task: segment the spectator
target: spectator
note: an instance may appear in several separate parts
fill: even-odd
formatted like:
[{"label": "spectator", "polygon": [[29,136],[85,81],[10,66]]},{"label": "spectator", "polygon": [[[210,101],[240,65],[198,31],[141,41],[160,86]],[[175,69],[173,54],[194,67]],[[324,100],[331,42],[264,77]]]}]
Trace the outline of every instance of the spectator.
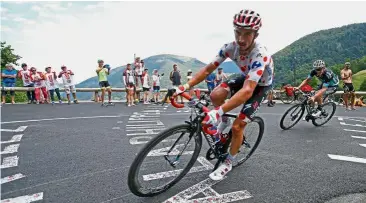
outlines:
[{"label": "spectator", "polygon": [[223,69],[224,68],[220,67],[218,69],[218,74],[216,76],[215,83],[216,81],[216,86],[219,86],[223,81],[227,79],[227,76],[224,72],[223,74]]},{"label": "spectator", "polygon": [[216,75],[213,73],[210,74],[206,77],[205,82],[207,83],[208,93],[209,95],[212,92],[215,87],[215,83]]},{"label": "spectator", "polygon": [[[23,87],[34,87],[34,83],[31,82],[30,77],[30,72],[27,68],[27,64],[26,63],[22,63],[21,66],[22,68],[23,69],[18,72],[18,78],[22,79],[23,83]],[[28,104],[34,103],[35,101],[35,91],[33,90],[26,92],[28,100]]]},{"label": "spectator", "polygon": [[[13,67],[13,65],[9,64],[7,64],[6,67],[7,68],[3,70],[1,75],[2,81],[2,86],[5,87],[15,87],[17,72]],[[7,91],[3,90],[2,91],[2,104],[4,104],[6,103],[6,99]],[[14,104],[15,104],[14,98],[15,96],[15,92],[12,90],[10,90],[11,99],[11,103]]]},{"label": "spectator", "polygon": [[135,73],[131,68],[131,64],[127,64],[126,68],[123,74],[123,79],[126,90],[127,102],[128,106],[135,106],[134,101],[134,97],[136,89],[135,82]]},{"label": "spectator", "polygon": [[140,83],[142,87],[142,81],[143,65],[141,60],[140,62],[140,57],[136,57],[134,64],[135,78],[135,101],[138,102],[140,101],[140,93],[136,91],[136,88],[139,88],[140,84],[139,86]]},{"label": "spectator", "polygon": [[[171,71],[170,75],[170,79],[172,83],[173,87],[174,88],[179,87],[177,86],[181,85],[181,75],[179,69],[178,71],[178,67],[177,64],[174,64],[173,67],[173,71]],[[183,98],[182,96],[178,96],[181,98],[181,103],[183,103]],[[178,97],[176,97],[176,100],[178,100]]]},{"label": "spectator", "polygon": [[144,68],[144,71],[142,75],[142,80],[143,78],[142,83],[144,85],[142,85],[144,93],[143,97],[144,103],[145,104],[150,104],[149,100],[148,96],[149,98],[149,92],[150,88],[149,83],[150,85],[150,79],[148,73],[148,68]]},{"label": "spectator", "polygon": [[275,104],[274,100],[273,102],[273,97],[275,84],[274,81],[275,83],[274,76],[274,71],[272,76],[273,78],[271,87],[271,91],[270,89],[267,99],[268,97],[268,104],[267,102],[268,107],[273,107]]},{"label": "spectator", "polygon": [[[348,61],[344,65],[343,69],[341,71],[341,77],[343,81],[344,85],[344,87],[343,85],[344,91],[343,98],[345,103],[346,109],[347,110],[357,110],[354,108],[355,94],[355,90],[352,81],[352,70],[350,69],[351,65]],[[348,100],[350,96],[351,104],[351,108],[349,108],[349,104]]]},{"label": "spectator", "polygon": [[160,74],[162,75],[160,76],[157,69],[154,69],[152,78],[153,82],[154,99],[154,102],[157,103],[158,103],[160,96],[160,80],[161,76],[165,75],[163,74],[165,73]]},{"label": "spectator", "polygon": [[[187,83],[191,78],[192,80],[193,75],[192,77],[192,71],[190,68],[187,73]],[[194,92],[194,90],[192,89],[189,90],[189,95],[192,96],[193,96]]]},{"label": "spectator", "polygon": [[74,103],[77,104],[78,104],[78,102],[76,96],[76,90],[73,79],[74,74],[71,70],[67,70],[67,67],[64,65],[60,67],[62,71],[61,71],[58,76],[60,78],[62,78],[65,91],[67,95],[68,102],[69,106],[71,104],[70,97],[70,93],[72,93],[74,99]]},{"label": "spectator", "polygon": [[60,97],[59,87],[57,79],[57,76],[55,71],[51,71],[51,67],[46,67],[45,71],[46,71],[45,75],[45,79],[47,88],[49,91],[50,96],[52,103],[53,106],[55,102],[54,97],[54,93],[55,91],[58,98],[60,104],[62,104],[61,95]]},{"label": "spectator", "polygon": [[[33,83],[34,83],[35,90],[36,104],[45,103],[43,102],[48,103],[47,97],[48,99],[47,89],[45,81],[45,75],[41,72],[37,72],[36,68],[34,67],[33,67],[29,70],[31,70],[30,78]],[[41,99],[41,93],[42,91],[44,101],[42,100]]]},{"label": "spectator", "polygon": [[111,93],[112,95],[111,87],[108,81],[108,77],[107,77],[110,73],[110,71],[111,67],[107,64],[103,66],[104,62],[103,60],[98,60],[98,66],[96,70],[97,76],[98,74],[99,85],[101,89],[102,93],[101,94],[101,98],[102,106],[103,106],[107,105],[104,103],[105,91],[106,88],[108,92],[108,100],[109,98],[108,104],[110,105],[114,104],[111,101]]}]

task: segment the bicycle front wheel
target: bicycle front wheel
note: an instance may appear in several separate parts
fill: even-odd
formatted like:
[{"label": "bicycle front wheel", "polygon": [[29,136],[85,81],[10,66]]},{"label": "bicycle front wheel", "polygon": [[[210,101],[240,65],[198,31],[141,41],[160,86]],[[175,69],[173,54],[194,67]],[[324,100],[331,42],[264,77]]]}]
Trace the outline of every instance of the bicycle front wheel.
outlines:
[{"label": "bicycle front wheel", "polygon": [[171,128],[164,131],[148,142],[135,158],[130,168],[128,175],[128,185],[131,192],[136,195],[142,197],[151,197],[166,191],[174,185],[186,175],[195,163],[200,152],[202,144],[202,138],[200,134],[197,135],[194,129],[188,124],[183,124]]},{"label": "bicycle front wheel", "polygon": [[[283,130],[287,130],[291,128],[297,124],[302,117],[305,111],[305,106],[302,104],[297,104],[288,109],[282,117],[280,122],[280,126]],[[285,121],[285,119],[288,114],[289,116],[289,120],[293,122],[292,124],[287,124]]]},{"label": "bicycle front wheel", "polygon": [[[317,118],[312,120],[313,125],[316,126],[321,126],[328,122],[333,116],[336,110],[336,104],[333,102],[327,102],[329,103],[324,103],[322,106],[322,111],[321,115]],[[328,109],[330,110],[325,110]]]}]

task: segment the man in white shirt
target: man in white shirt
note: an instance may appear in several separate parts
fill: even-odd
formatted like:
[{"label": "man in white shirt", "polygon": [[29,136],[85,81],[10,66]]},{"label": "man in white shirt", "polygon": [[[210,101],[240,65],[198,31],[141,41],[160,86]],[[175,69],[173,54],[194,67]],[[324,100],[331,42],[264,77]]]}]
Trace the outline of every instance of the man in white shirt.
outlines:
[{"label": "man in white shirt", "polygon": [[126,93],[127,105],[130,106],[135,106],[134,102],[135,98],[134,99],[136,89],[135,82],[135,71],[131,69],[131,64],[128,63],[125,70],[124,71],[122,77],[123,75],[123,81],[126,89]]},{"label": "man in white shirt", "polygon": [[45,70],[46,71],[45,75],[45,79],[46,85],[50,95],[52,103],[53,106],[54,104],[54,93],[55,91],[58,98],[60,104],[62,104],[61,95],[60,97],[59,87],[57,79],[56,72],[55,71],[51,71],[51,67],[46,67]]},{"label": "man in white shirt", "polygon": [[69,106],[71,104],[70,97],[70,93],[72,93],[74,99],[74,103],[77,104],[78,104],[78,102],[76,96],[76,90],[73,79],[74,74],[71,70],[67,70],[67,67],[64,65],[60,67],[62,71],[59,73],[58,78],[62,78],[63,83],[65,91],[67,95],[68,102]]},{"label": "man in white shirt", "polygon": [[144,68],[144,71],[142,75],[142,85],[144,93],[143,97],[144,101],[144,104],[150,104],[148,97],[149,97],[150,85],[149,87],[150,80],[148,72],[148,68]]},{"label": "man in white shirt", "polygon": [[154,97],[154,101],[156,104],[159,100],[160,94],[160,79],[164,74],[163,72],[160,76],[157,69],[154,69],[153,72],[152,78],[153,84]]}]

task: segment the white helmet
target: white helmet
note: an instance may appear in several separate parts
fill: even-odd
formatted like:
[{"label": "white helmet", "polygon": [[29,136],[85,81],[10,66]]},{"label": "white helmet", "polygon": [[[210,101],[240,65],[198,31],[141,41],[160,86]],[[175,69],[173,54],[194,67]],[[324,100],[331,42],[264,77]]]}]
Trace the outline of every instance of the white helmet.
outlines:
[{"label": "white helmet", "polygon": [[261,28],[262,24],[262,20],[260,14],[252,10],[248,9],[243,9],[245,10],[242,10],[238,13],[234,15],[233,25],[238,27],[245,28],[258,31]]},{"label": "white helmet", "polygon": [[191,68],[190,70],[189,68],[187,72],[192,72]]},{"label": "white helmet", "polygon": [[322,60],[317,60],[313,63],[313,67],[314,69],[321,68],[325,67],[325,62]]}]

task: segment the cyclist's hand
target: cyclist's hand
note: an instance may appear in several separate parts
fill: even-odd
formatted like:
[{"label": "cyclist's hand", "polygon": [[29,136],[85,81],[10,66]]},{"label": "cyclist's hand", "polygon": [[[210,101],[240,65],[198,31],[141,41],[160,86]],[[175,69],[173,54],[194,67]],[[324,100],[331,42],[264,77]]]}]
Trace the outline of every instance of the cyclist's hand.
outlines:
[{"label": "cyclist's hand", "polygon": [[315,99],[314,97],[315,96],[309,98],[309,100],[310,102],[314,103]]},{"label": "cyclist's hand", "polygon": [[183,93],[188,89],[189,89],[189,85],[187,84],[183,85],[181,85],[177,87],[175,87],[175,91],[176,89],[175,94],[175,95],[179,95]]},{"label": "cyclist's hand", "polygon": [[297,91],[301,88],[298,87],[294,87],[294,91]]},{"label": "cyclist's hand", "polygon": [[210,124],[216,126],[218,125],[220,120],[221,120],[221,117],[224,113],[221,107],[220,105],[220,107],[216,107],[216,108],[208,112],[203,120],[202,124],[206,125]]}]

